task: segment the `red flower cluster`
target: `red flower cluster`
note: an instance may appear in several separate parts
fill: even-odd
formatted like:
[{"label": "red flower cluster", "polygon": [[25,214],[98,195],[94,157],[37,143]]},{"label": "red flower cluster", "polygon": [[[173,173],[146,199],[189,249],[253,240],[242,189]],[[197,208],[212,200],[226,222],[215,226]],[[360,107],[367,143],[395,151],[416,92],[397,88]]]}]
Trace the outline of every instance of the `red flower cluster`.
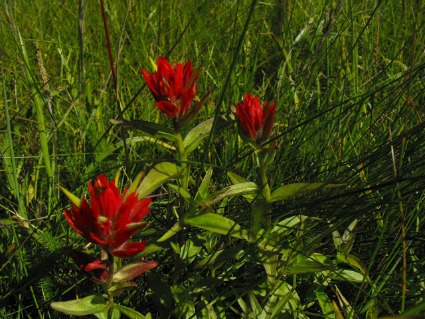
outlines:
[{"label": "red flower cluster", "polygon": [[144,250],[145,248],[145,242],[127,242],[128,239],[137,231],[146,227],[146,223],[141,222],[144,217],[148,214],[151,200],[149,199],[138,200],[137,195],[133,192],[126,195],[126,191],[121,195],[114,181],[109,182],[106,176],[102,174],[98,176],[93,185],[89,182],[90,205],[84,197],[80,206],[73,205],[71,210],[65,210],[64,214],[67,221],[74,230],[89,241],[103,246],[105,250],[110,252],[114,256],[122,258],[131,256]]},{"label": "red flower cluster", "polygon": [[202,101],[192,108],[192,103],[198,90],[196,83],[199,73],[199,69],[194,73],[192,66],[192,62],[188,61],[185,65],[178,63],[173,67],[165,58],[160,56],[157,61],[157,70],[150,75],[146,70],[142,69],[142,73],[150,90],[156,101],[157,108],[170,118],[176,119],[178,123],[182,124],[186,123],[196,116],[202,105]]},{"label": "red flower cluster", "polygon": [[244,136],[250,140],[259,143],[266,141],[271,135],[273,127],[276,109],[276,105],[265,100],[263,108],[262,108],[258,97],[254,97],[247,93],[246,94],[243,101],[236,104],[236,115],[238,119],[238,123]]}]

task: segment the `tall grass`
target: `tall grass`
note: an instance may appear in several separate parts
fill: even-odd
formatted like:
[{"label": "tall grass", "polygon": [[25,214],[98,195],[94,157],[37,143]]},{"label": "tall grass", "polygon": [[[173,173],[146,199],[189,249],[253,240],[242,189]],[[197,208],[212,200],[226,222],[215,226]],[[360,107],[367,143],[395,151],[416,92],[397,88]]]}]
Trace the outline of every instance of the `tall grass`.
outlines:
[{"label": "tall grass", "polygon": [[[0,142],[2,150],[0,197],[0,316],[7,318],[59,318],[49,307],[51,301],[83,294],[94,287],[77,270],[64,252],[74,239],[61,214],[68,204],[58,190],[58,183],[83,196],[86,183],[102,172],[112,177],[119,168],[130,178],[158,161],[172,159],[172,153],[154,144],[135,138],[142,133],[129,131],[124,134],[107,120],[119,117],[118,106],[126,119],[139,119],[167,123],[155,108],[142,79],[140,68],[150,69],[151,60],[160,55],[168,56],[171,61],[190,61],[203,69],[199,80],[200,92],[211,93],[198,121],[225,113],[248,92],[278,103],[277,119],[279,127],[277,155],[270,168],[272,186],[298,182],[339,182],[347,187],[302,196],[275,206],[272,213],[274,221],[301,214],[316,218],[299,241],[304,250],[317,250],[326,255],[335,255],[331,232],[337,230],[342,233],[354,219],[359,219],[353,251],[367,270],[369,282],[331,284],[319,289],[311,283],[312,278],[294,274],[290,280],[305,300],[317,288],[335,299],[342,294],[346,300],[346,318],[376,318],[375,311],[385,315],[395,315],[413,309],[411,313],[419,313],[424,307],[423,293],[425,280],[424,223],[423,211],[425,166],[424,81],[425,6],[423,2],[374,1],[244,1],[106,1],[105,7],[117,77],[117,95],[114,89],[99,2],[92,1],[60,2],[56,1],[32,2],[17,0],[2,3],[0,31],[2,42],[0,53],[2,105]],[[251,247],[217,236],[214,240],[237,251],[237,260],[224,260],[216,270],[208,292],[201,289],[202,273],[189,262],[179,274],[180,286],[168,286],[176,280],[172,257],[159,251],[153,258],[161,265],[125,297],[128,305],[163,315],[172,307],[184,307],[186,299],[190,299],[198,316],[206,298],[211,298],[222,313],[235,318],[239,298],[256,289],[261,280]],[[202,177],[204,167],[214,167],[216,185],[228,185],[227,170],[253,179],[251,151],[237,140],[236,128],[232,126],[212,135],[203,148],[194,152],[194,170]],[[154,201],[151,222],[155,239],[174,224],[168,218],[166,206],[174,201],[171,193]],[[244,226],[248,223],[247,204],[241,200],[232,200],[220,209]],[[313,318],[319,311],[317,306],[298,310],[300,314]],[[163,299],[152,296],[153,286],[164,293]],[[191,228],[194,246],[202,234]]]}]

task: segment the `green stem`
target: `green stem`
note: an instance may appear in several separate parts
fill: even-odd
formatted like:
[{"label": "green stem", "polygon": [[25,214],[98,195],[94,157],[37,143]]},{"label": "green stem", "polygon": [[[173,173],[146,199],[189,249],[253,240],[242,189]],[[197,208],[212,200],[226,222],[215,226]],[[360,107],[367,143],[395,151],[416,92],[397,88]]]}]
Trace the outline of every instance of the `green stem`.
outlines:
[{"label": "green stem", "polygon": [[113,297],[112,293],[110,293],[109,289],[112,285],[112,280],[114,273],[115,269],[114,268],[114,258],[112,254],[108,251],[107,253],[108,257],[107,264],[108,278],[106,287],[108,298],[108,303],[110,306],[108,310],[108,319],[112,319],[113,315],[113,306],[112,308],[113,302]]},{"label": "green stem", "polygon": [[186,190],[188,190],[189,178],[189,167],[187,163],[187,157],[185,147],[184,147],[182,135],[180,126],[179,125],[176,121],[173,121],[173,123],[175,134],[177,138],[177,146],[178,154],[179,158],[178,158],[181,164],[181,167],[184,172],[183,174],[183,178],[181,186]]},{"label": "green stem", "polygon": [[[255,153],[257,158],[257,173],[259,182],[261,189],[258,200],[254,202],[253,213],[253,229],[254,233],[258,233],[258,230],[265,226],[266,230],[265,234],[267,234],[267,230],[271,228],[272,223],[271,216],[270,202],[271,196],[271,192],[267,176],[267,169],[265,159],[268,151],[257,149]],[[278,263],[278,255],[274,253],[264,253],[266,254],[259,253],[267,276],[267,281],[272,288],[276,283],[278,273],[277,269]],[[274,242],[276,239],[272,233],[268,233],[265,243],[268,243],[269,241]]]},{"label": "green stem", "polygon": [[266,151],[262,150],[257,153],[258,161],[259,164],[258,171],[259,178],[261,182],[262,192],[262,194],[264,198],[267,202],[269,202],[271,198],[271,193],[266,172],[266,166],[264,161],[265,159]]},{"label": "green stem", "polygon": [[[179,125],[176,120],[173,120],[173,125],[176,138],[176,143],[178,154],[178,159],[180,163],[183,174],[182,181],[180,187],[185,190],[188,191],[190,172],[190,167],[188,164],[186,152],[184,145],[183,140],[181,129]],[[183,268],[183,264],[181,259],[177,254],[175,257],[175,264],[176,270],[173,275],[173,283],[176,284],[178,283]],[[185,212],[185,207],[186,207],[184,199],[181,195],[179,201],[178,215],[181,220]],[[177,235],[177,239],[180,247],[182,247],[184,239],[183,234],[184,230],[182,229]]]},{"label": "green stem", "polygon": [[269,186],[264,159],[265,155],[264,151],[257,149],[255,153],[257,158],[257,173],[260,187],[261,191],[258,198],[254,203],[252,215],[252,232],[257,233],[264,225],[264,218],[265,220],[265,225],[267,228],[271,226],[271,219],[269,203],[271,196],[270,186]]}]

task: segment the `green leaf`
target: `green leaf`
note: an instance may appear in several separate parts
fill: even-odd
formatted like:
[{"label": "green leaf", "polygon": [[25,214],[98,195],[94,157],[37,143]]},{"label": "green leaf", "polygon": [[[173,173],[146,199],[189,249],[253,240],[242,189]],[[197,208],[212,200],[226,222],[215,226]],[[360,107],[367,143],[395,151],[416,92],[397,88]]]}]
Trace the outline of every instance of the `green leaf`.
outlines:
[{"label": "green leaf", "polygon": [[337,184],[315,183],[295,183],[293,184],[289,184],[281,186],[276,189],[272,192],[270,202],[274,202],[283,200],[291,198],[295,196],[299,195],[316,190],[320,188],[331,188],[335,187],[342,186],[342,184]]},{"label": "green leaf", "polygon": [[149,314],[146,316],[143,315],[137,311],[133,309],[126,307],[125,306],[116,304],[115,307],[117,309],[126,316],[131,319],[145,319],[150,318],[150,314]]},{"label": "green leaf", "polygon": [[100,319],[119,319],[121,318],[121,314],[119,310],[117,309],[116,309],[115,305],[113,305],[114,307],[112,311],[112,318],[108,317],[109,315],[109,307],[101,312],[92,314],[97,318]]},{"label": "green leaf", "polygon": [[142,181],[136,191],[139,197],[140,198],[144,198],[155,190],[164,183],[169,180],[178,176],[181,172],[176,164],[169,162],[163,162],[158,164],[153,167]]},{"label": "green leaf", "polygon": [[118,296],[124,292],[125,291],[129,289],[137,286],[137,284],[132,282],[122,282],[124,283],[119,283],[115,284],[109,288],[108,287],[108,292],[112,294],[114,296]]},{"label": "green leaf", "polygon": [[350,254],[342,254],[338,253],[337,256],[337,260],[341,262],[343,262],[359,270],[364,274],[368,273],[367,272],[367,269],[360,259],[354,255]]},{"label": "green leaf", "polygon": [[185,241],[180,250],[180,256],[181,260],[188,261],[190,264],[196,257],[201,252],[202,248],[201,245],[196,245],[196,244],[193,240],[189,239]]},{"label": "green leaf", "polygon": [[[208,137],[211,133],[212,125],[213,127],[214,117],[201,123],[192,129],[186,136],[183,142],[184,147],[187,155],[198,147],[202,140]],[[215,129],[217,130],[226,125],[230,122],[223,117],[219,117]]]},{"label": "green leaf", "polygon": [[145,249],[145,250],[140,253],[136,255],[138,259],[139,258],[144,257],[159,251],[167,247],[165,246],[167,245],[156,242],[157,243],[148,243],[148,244]]},{"label": "green leaf", "polygon": [[80,299],[73,300],[62,302],[52,302],[51,307],[55,310],[64,313],[68,315],[82,316],[96,313],[101,312],[106,309],[108,305],[106,301],[102,296],[98,295],[93,295]]},{"label": "green leaf", "polygon": [[109,119],[110,123],[128,128],[141,130],[147,133],[152,136],[159,138],[164,138],[170,141],[176,141],[176,137],[173,130],[165,126],[151,122],[140,120],[132,120],[134,121],[125,120]]},{"label": "green leaf", "polygon": [[355,238],[355,234],[354,230],[358,222],[358,221],[356,218],[347,228],[344,232],[343,236],[342,237],[342,241],[341,250],[342,248],[345,254],[351,253],[350,252],[354,244]]},{"label": "green leaf", "polygon": [[297,293],[294,288],[290,286],[287,282],[283,281],[277,281],[274,286],[274,290],[267,301],[260,316],[259,315],[258,319],[274,318],[282,318],[282,311],[285,309],[299,309],[300,305],[300,299]]},{"label": "green leaf", "polygon": [[82,200],[75,195],[62,186],[60,185],[59,184],[59,189],[65,194],[72,203],[73,204],[78,207],[80,207],[81,201]]},{"label": "green leaf", "polygon": [[301,229],[301,225],[305,222],[308,217],[304,215],[296,215],[287,218],[281,221],[275,226],[273,227],[272,232],[272,233],[276,233],[282,236],[287,236],[293,232],[294,230],[298,230]]},{"label": "green leaf", "polygon": [[334,307],[333,309],[332,303],[329,298],[327,294],[323,291],[319,290],[316,290],[315,293],[317,299],[319,303],[321,309],[324,316],[324,318],[333,319],[335,318]]},{"label": "green leaf", "polygon": [[124,266],[113,275],[112,280],[115,283],[119,283],[124,282],[130,280],[155,267],[159,264],[158,263],[154,261],[140,260],[139,261],[128,264]]},{"label": "green leaf", "polygon": [[[232,172],[228,172],[227,174],[229,178],[232,182],[234,184],[244,183],[249,182],[248,180]],[[250,202],[251,202],[256,198],[257,194],[244,194],[243,197],[249,201]]]},{"label": "green leaf", "polygon": [[251,291],[248,295],[249,301],[250,301],[251,309],[253,310],[255,317],[258,317],[261,313],[263,309],[262,308],[260,304],[255,296]]},{"label": "green leaf", "polygon": [[178,221],[162,236],[156,241],[158,242],[162,242],[169,239],[170,238],[176,234],[182,229],[182,225],[180,221]]},{"label": "green leaf", "polygon": [[338,230],[334,230],[332,233],[333,241],[334,245],[338,252],[342,251],[341,250],[341,247],[343,243],[342,238]]},{"label": "green leaf", "polygon": [[248,318],[252,318],[252,316],[249,316],[251,310],[243,299],[244,298],[239,298],[237,301],[239,305],[242,310],[244,315],[243,317]]},{"label": "green leaf", "polygon": [[342,236],[340,234],[337,230],[333,231],[332,233],[334,244],[338,252],[338,253],[345,254],[349,254],[354,244],[355,238],[355,234],[354,230],[359,220],[355,219],[347,228]]},{"label": "green leaf", "polygon": [[288,265],[285,270],[287,274],[302,274],[307,273],[318,272],[332,269],[332,264],[330,260],[325,256],[319,253],[314,253],[310,256],[307,256],[301,253],[298,253],[292,257]]},{"label": "green leaf", "polygon": [[209,231],[224,235],[229,235],[240,239],[244,239],[250,241],[248,233],[245,229],[244,231],[241,226],[230,219],[220,215],[213,213],[207,212],[196,216],[186,217],[184,221],[189,225]]},{"label": "green leaf", "polygon": [[209,187],[213,170],[212,168],[209,168],[205,175],[195,197],[196,200],[202,199],[206,199],[208,197],[209,193]]},{"label": "green leaf", "polygon": [[344,269],[340,269],[331,273],[331,278],[335,280],[353,282],[359,283],[364,281],[364,275],[358,272],[352,270]]},{"label": "green leaf", "polygon": [[229,197],[253,193],[257,194],[259,190],[257,185],[255,183],[251,182],[244,182],[246,183],[241,183],[229,186],[222,189],[212,194],[211,199],[205,202],[206,206],[211,206],[216,203],[227,197]]},{"label": "green leaf", "polygon": [[137,188],[139,185],[144,175],[144,173],[143,171],[139,173],[134,180],[127,190],[127,191],[125,195],[124,200],[127,199],[128,196],[134,192],[136,192]]}]

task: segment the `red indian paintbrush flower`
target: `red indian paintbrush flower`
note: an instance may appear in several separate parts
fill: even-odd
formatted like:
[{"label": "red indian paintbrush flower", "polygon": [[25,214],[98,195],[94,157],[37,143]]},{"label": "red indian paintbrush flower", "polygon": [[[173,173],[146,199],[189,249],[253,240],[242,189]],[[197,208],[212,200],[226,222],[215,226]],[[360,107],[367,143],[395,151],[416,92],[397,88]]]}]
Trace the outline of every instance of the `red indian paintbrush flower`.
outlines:
[{"label": "red indian paintbrush flower", "polygon": [[274,122],[274,117],[276,110],[276,105],[272,102],[265,101],[262,108],[258,97],[254,97],[247,93],[245,94],[244,100],[236,104],[236,115],[238,119],[238,123],[244,136],[248,139],[260,143],[267,140],[271,135]]},{"label": "red indian paintbrush flower", "polygon": [[146,223],[141,222],[144,217],[148,214],[151,200],[149,199],[138,200],[137,195],[132,191],[128,195],[126,191],[121,195],[113,179],[110,183],[106,176],[101,173],[96,180],[93,185],[89,182],[88,186],[90,198],[90,205],[84,197],[79,206],[74,204],[71,210],[65,210],[64,213],[67,221],[74,230],[89,241],[103,246],[105,250],[110,252],[114,256],[122,258],[131,256],[145,249],[145,241],[141,242],[127,242],[128,239],[137,231],[146,227]]},{"label": "red indian paintbrush flower", "polygon": [[185,65],[178,63],[173,67],[165,58],[160,56],[157,60],[157,70],[150,75],[146,70],[142,69],[142,73],[150,90],[156,101],[157,108],[170,118],[175,119],[178,123],[183,124],[187,123],[197,115],[202,105],[203,101],[199,102],[196,106],[192,107],[192,103],[198,90],[196,83],[199,73],[199,69],[194,73],[192,66],[192,62],[188,61]]}]

